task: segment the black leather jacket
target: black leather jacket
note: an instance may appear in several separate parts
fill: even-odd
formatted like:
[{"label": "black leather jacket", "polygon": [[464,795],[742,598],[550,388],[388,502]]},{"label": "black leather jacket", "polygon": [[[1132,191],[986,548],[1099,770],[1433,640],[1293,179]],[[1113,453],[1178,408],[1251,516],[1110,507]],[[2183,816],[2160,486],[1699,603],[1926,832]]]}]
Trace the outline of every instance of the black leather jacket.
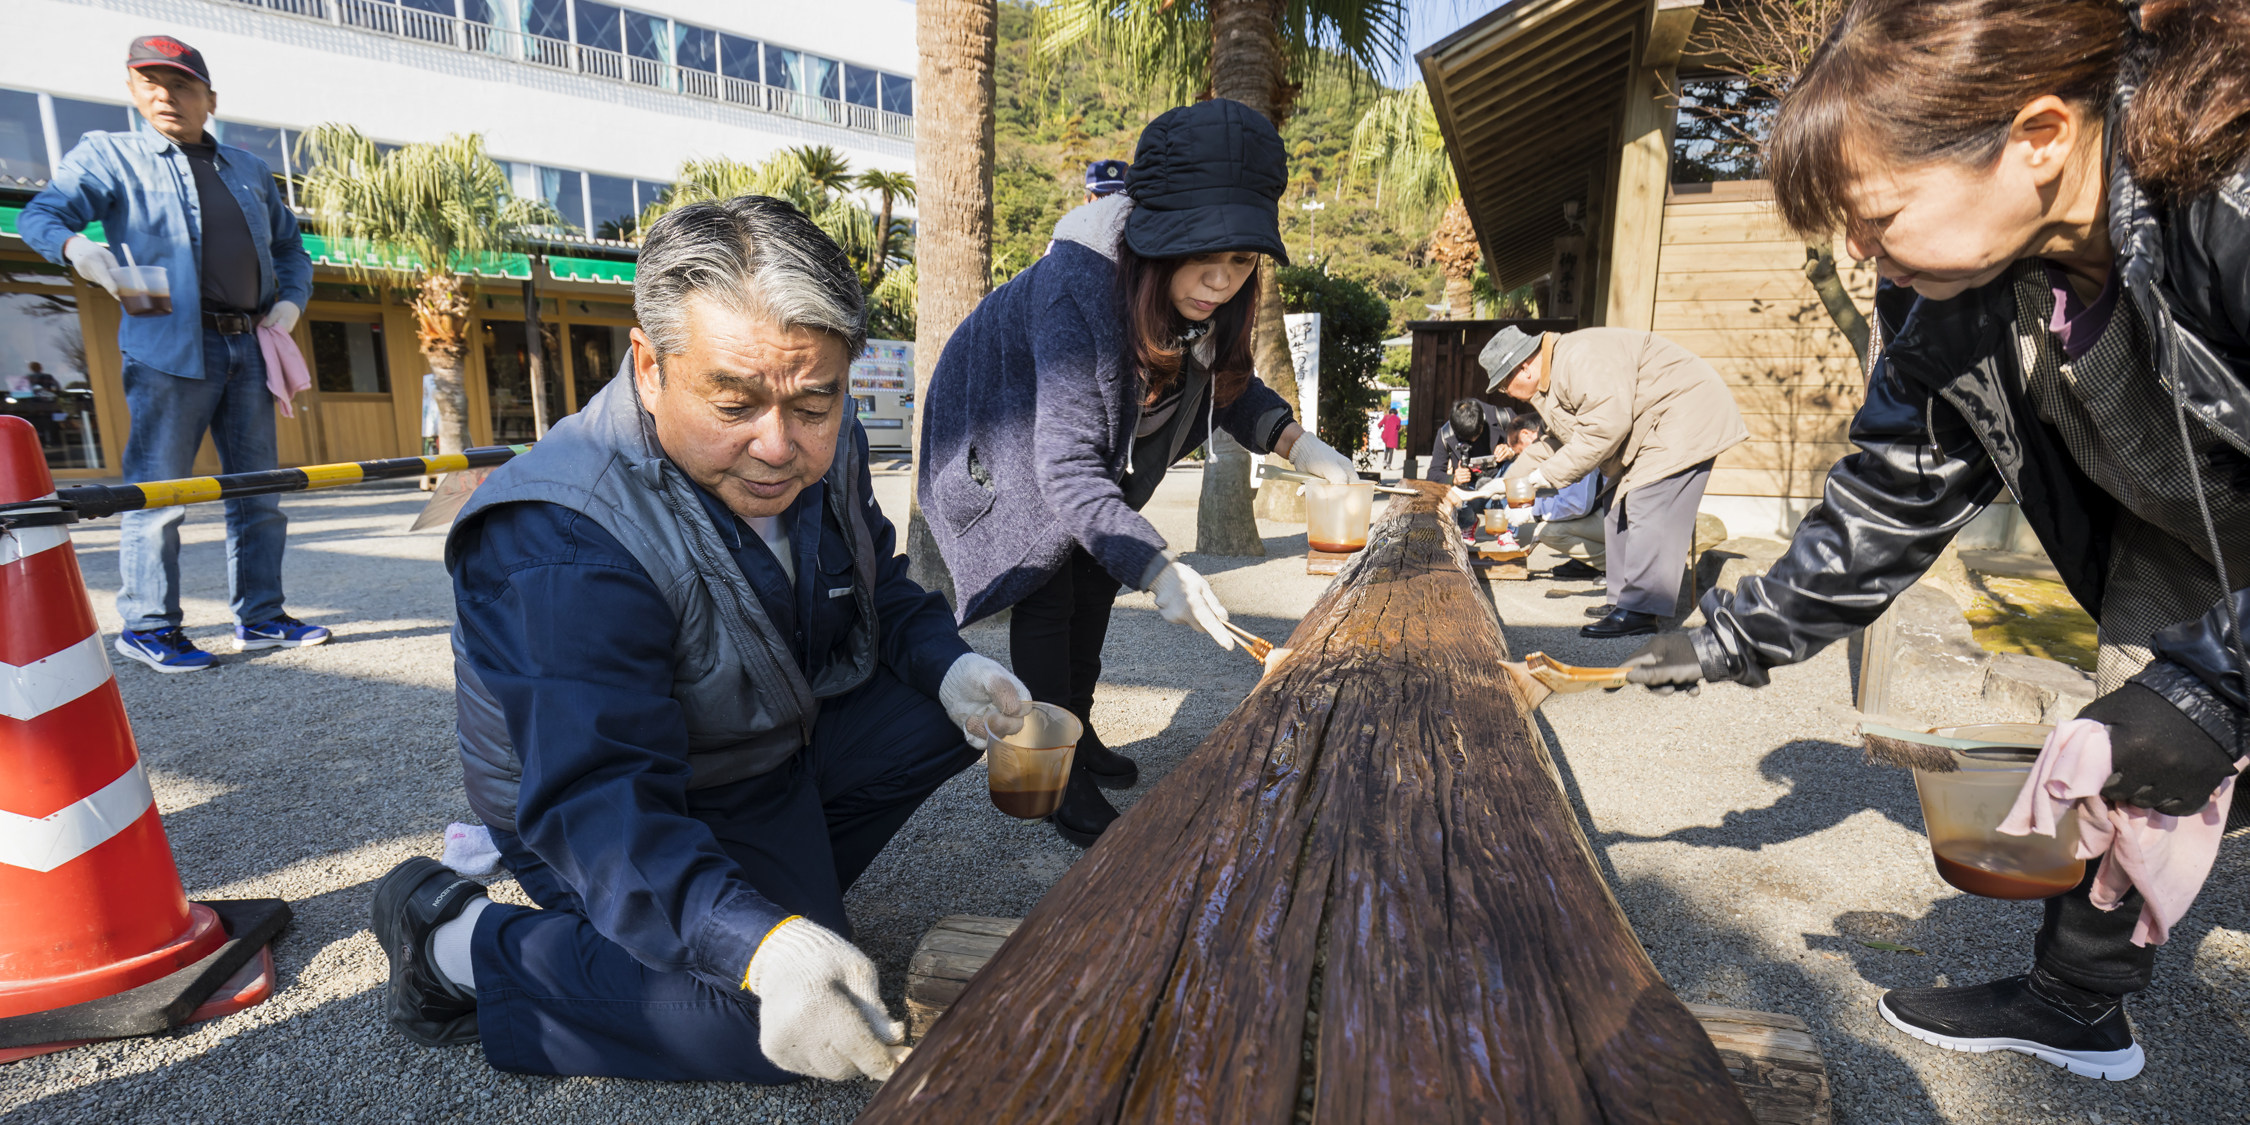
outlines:
[{"label": "black leather jacket", "polygon": [[[1873,620],[1924,573],[1955,534],[2007,488],[2076,599],[2099,621],[2117,503],[2080,469],[2053,428],[2039,419],[2019,371],[2010,327],[2017,311],[2007,276],[1943,302],[1922,299],[1908,289],[1885,288],[1875,306],[1887,346],[1873,370],[1867,400],[1850,428],[1857,451],[1838,462],[1826,481],[1823,501],[1800,523],[1787,553],[1765,575],[1705,595],[1701,604],[1708,623],[1692,635],[1706,677],[1763,685],[1772,666],[1801,661]],[[2205,489],[2250,488],[2250,171],[2164,212],[2122,172],[2112,177],[2109,220],[2124,292],[2138,307],[2158,344],[2154,367],[2167,392],[2183,391],[2188,410],[2223,436],[2232,456],[2202,465]],[[2229,748],[2246,713],[2245,662],[2226,624],[2250,631],[2250,590],[2222,601],[2202,618],[2165,629],[2152,646],[2159,659],[2135,680],[2160,692]],[[2176,419],[2168,412],[2145,422],[2178,441]],[[2250,574],[2229,574],[2230,585],[2250,581]]]}]

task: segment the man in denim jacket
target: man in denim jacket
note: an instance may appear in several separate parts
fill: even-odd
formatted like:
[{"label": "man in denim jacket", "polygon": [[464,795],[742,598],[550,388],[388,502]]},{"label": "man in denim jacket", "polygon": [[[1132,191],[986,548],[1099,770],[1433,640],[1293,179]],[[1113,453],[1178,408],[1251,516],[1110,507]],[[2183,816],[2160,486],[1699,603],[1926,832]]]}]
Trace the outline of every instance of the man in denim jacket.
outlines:
[{"label": "man in denim jacket", "polygon": [[[217,100],[201,53],[170,36],[143,36],[128,50],[128,91],[152,131],[88,133],[62,161],[48,187],[24,208],[18,231],[31,248],[118,296],[117,256],[79,231],[98,221],[112,246],[130,246],[136,264],[166,269],[172,309],[166,314],[124,316],[119,334],[131,423],[122,468],[131,483],[188,476],[203,433],[209,430],[226,473],[278,468],[273,408],[256,329],[290,332],[309,297],[311,266],[293,218],[264,163],[245,150],[217,144],[204,130]],[[179,528],[185,509],[172,507],[124,514],[121,529],[118,651],[164,673],[202,670],[215,662],[180,631]],[[329,630],[297,621],[284,613],[281,569],[286,523],[276,496],[226,500],[231,603],[238,649],[293,647],[325,642]]]}]

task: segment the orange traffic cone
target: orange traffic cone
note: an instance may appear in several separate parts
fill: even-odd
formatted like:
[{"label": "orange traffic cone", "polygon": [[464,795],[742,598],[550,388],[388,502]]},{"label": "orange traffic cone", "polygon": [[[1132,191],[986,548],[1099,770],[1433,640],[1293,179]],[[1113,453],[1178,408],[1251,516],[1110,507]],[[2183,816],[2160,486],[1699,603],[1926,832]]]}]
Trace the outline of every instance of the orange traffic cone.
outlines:
[{"label": "orange traffic cone", "polygon": [[0,1063],[96,1039],[149,1033],[257,1003],[272,992],[271,954],[263,947],[289,918],[279,899],[193,904],[186,899],[67,532],[68,513],[57,501],[36,430],[21,418],[0,415]]}]

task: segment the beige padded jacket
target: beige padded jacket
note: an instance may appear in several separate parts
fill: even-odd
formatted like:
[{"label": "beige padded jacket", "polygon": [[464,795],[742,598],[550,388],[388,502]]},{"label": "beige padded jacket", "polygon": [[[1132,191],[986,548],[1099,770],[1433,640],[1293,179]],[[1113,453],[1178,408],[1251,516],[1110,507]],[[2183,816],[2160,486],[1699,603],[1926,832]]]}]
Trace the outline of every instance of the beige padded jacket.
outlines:
[{"label": "beige padded jacket", "polygon": [[1619,479],[1618,496],[1714,457],[1747,439],[1748,432],[1729,387],[1710,365],[1681,346],[1653,333],[1621,328],[1588,328],[1552,337],[1547,370],[1531,403],[1547,424],[1547,439],[1527,450],[1506,473],[1513,478],[1539,468],[1550,485],[1563,488],[1596,469]]}]

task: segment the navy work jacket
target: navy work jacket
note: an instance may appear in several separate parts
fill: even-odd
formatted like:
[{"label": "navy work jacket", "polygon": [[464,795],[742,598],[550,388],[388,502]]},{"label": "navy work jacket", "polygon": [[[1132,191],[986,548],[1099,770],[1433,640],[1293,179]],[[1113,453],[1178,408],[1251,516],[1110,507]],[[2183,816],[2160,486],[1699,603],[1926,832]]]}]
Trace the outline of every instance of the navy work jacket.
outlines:
[{"label": "navy work jacket", "polygon": [[[495,507],[461,530],[454,578],[462,644],[502,709],[523,768],[517,823],[522,842],[558,871],[605,871],[600,885],[574,887],[597,930],[649,966],[736,982],[763,936],[788,915],[752,886],[687,802],[688,736],[681,710],[671,696],[677,619],[654,583],[629,552],[594,520],[556,504],[522,503]],[[849,590],[854,580],[848,535],[829,512],[822,483],[814,483],[788,509],[797,578],[793,588],[766,544],[713,495],[695,490],[777,629],[784,631],[808,680],[845,641],[859,614]],[[895,676],[933,699],[952,661],[967,652],[944,600],[910,581],[894,527],[875,504],[864,467],[861,488],[878,562],[875,596],[880,660]]]}]

